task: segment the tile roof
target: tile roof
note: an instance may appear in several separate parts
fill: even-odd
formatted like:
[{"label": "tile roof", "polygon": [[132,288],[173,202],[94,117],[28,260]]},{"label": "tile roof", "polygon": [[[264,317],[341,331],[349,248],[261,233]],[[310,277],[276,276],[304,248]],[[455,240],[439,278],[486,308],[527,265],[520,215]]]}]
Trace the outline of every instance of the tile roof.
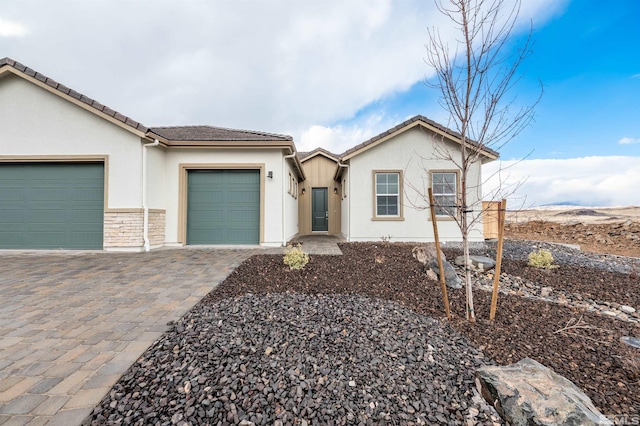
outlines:
[{"label": "tile roof", "polygon": [[[343,158],[369,145],[370,145],[383,138],[410,125],[415,122],[420,121],[425,123],[439,130],[453,138],[460,139],[461,135],[457,132],[446,127],[422,115],[417,115],[373,137],[368,140],[353,147],[347,150],[338,157]],[[487,147],[483,147],[482,150],[499,158],[499,153]],[[477,142],[470,140],[467,141],[472,145],[478,146]]]},{"label": "tile roof", "polygon": [[138,131],[146,133],[149,129],[140,123],[118,112],[113,110],[90,98],[69,88],[46,76],[10,58],[7,57],[0,59],[0,69],[6,66],[8,66],[24,74],[37,80],[46,85],[87,105],[98,111],[107,115]]},{"label": "tile roof", "polygon": [[312,151],[306,152],[298,152],[298,157],[299,157],[301,161],[305,160],[306,158],[314,155],[318,153],[321,153],[325,155],[325,156],[329,156],[337,160],[341,159],[339,154],[335,154],[329,151],[319,147]]},{"label": "tile roof", "polygon": [[195,126],[181,126],[155,127],[148,129],[152,132],[168,140],[175,141],[255,141],[282,141],[289,142],[294,140],[291,136],[262,132],[201,125]]}]

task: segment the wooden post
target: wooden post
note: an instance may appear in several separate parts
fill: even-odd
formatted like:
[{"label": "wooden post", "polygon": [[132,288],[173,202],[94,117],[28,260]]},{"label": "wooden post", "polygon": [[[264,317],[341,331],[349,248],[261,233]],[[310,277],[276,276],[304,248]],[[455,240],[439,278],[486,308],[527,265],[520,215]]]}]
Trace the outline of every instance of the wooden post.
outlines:
[{"label": "wooden post", "polygon": [[450,311],[444,271],[442,258],[441,253],[438,233],[437,226],[432,189],[433,188],[429,188],[428,191],[430,207],[431,218],[433,226],[434,234],[435,245],[437,257],[439,272],[439,277],[441,285],[442,290],[445,309],[446,316],[449,321],[451,319],[450,315]]},{"label": "wooden post", "polygon": [[504,199],[498,203],[498,242],[494,280],[492,298],[490,312],[490,320],[494,320],[497,307],[498,290],[501,270],[502,254],[503,249],[504,231],[506,212],[506,199]]}]

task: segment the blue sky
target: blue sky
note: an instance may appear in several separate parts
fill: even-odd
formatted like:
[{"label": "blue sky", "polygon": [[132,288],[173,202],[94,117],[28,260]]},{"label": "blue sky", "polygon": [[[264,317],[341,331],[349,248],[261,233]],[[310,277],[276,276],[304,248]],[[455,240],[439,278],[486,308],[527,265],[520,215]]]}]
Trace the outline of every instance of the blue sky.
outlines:
[{"label": "blue sky", "polygon": [[[501,149],[501,159],[563,159],[585,156],[640,155],[640,23],[640,0],[603,2],[596,0],[576,0],[565,4],[548,20],[534,26],[532,55],[521,65],[523,80],[515,93],[523,104],[537,94],[542,82],[544,93],[535,111],[535,120],[518,138]],[[426,115],[446,120],[436,103],[438,93],[420,81],[415,83],[410,90],[390,96],[366,106],[352,118],[334,122],[329,125],[347,127],[380,110],[393,111],[402,116],[409,116],[419,111]],[[514,38],[514,44],[522,44],[526,35],[521,32]],[[634,139],[635,143],[619,143],[624,138]]]},{"label": "blue sky", "polygon": [[[431,1],[417,0],[206,0],[0,0],[0,57],[10,57],[146,125],[204,124],[291,134],[301,152],[318,146],[339,153],[419,113],[446,125],[448,116],[437,103],[437,92],[426,87],[423,81],[433,75],[424,63],[427,28],[439,27],[447,40],[453,40],[450,24],[437,13]],[[501,150],[501,160],[485,166],[485,177],[508,165],[502,180],[509,183],[524,182],[512,197],[529,206],[566,202],[587,205],[640,205],[640,0],[524,0],[514,44],[521,42],[529,22],[533,21],[533,55],[522,65],[523,79],[515,91],[516,103],[527,103],[535,94],[540,80],[545,92],[535,112],[535,122]],[[487,181],[487,194],[497,187],[496,179]]]}]

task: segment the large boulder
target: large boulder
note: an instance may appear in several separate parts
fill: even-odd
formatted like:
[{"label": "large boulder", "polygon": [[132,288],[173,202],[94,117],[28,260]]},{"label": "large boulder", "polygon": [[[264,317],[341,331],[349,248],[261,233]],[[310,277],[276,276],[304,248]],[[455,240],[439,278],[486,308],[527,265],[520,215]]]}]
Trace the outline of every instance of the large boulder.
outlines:
[{"label": "large boulder", "polygon": [[589,397],[584,394],[575,384],[541,364],[529,358],[525,358],[517,363],[506,366],[487,366],[476,370],[476,381],[478,389],[486,400],[495,407],[504,420],[515,426],[588,425],[613,425],[610,421],[596,409]]},{"label": "large boulder", "polygon": [[[424,265],[428,276],[432,278],[430,271],[433,271],[439,277],[439,271],[437,257],[437,252],[434,244],[426,244],[421,246],[417,246],[413,248],[412,253],[413,257],[415,258]],[[446,259],[446,257],[442,251],[440,252],[442,259],[446,285],[451,288],[456,289],[462,288],[462,283],[454,268]]]},{"label": "large boulder", "polygon": [[[426,244],[421,246],[417,246],[413,248],[412,253],[413,257],[417,259],[421,263],[426,266],[424,267],[430,270],[433,266],[438,267],[437,257],[437,253],[436,249],[435,244]],[[443,261],[447,260],[441,249],[440,254]]]},{"label": "large boulder", "polygon": [[[443,266],[446,286],[454,289],[458,289],[462,288],[462,282],[455,270],[453,266],[447,261],[443,261]],[[439,277],[440,273],[439,268],[435,266],[431,268]]]},{"label": "large boulder", "polygon": [[[486,271],[494,268],[497,262],[493,259],[485,256],[474,255],[470,255],[469,259],[470,261],[470,265],[473,269],[477,269],[481,271]],[[458,265],[463,266],[465,263],[464,256],[457,256],[454,261]]]}]

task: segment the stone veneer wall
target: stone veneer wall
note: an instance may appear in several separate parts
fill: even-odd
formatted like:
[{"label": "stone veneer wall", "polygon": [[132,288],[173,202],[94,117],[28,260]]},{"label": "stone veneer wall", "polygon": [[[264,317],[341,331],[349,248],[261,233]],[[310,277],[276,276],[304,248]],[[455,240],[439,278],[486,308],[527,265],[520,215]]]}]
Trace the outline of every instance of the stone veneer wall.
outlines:
[{"label": "stone veneer wall", "polygon": [[164,245],[165,241],[165,218],[166,214],[164,210],[149,210],[149,222],[148,235],[151,247]]},{"label": "stone veneer wall", "polygon": [[143,211],[127,212],[112,211],[104,213],[104,248],[121,247],[143,247]]},{"label": "stone veneer wall", "polygon": [[[143,211],[111,211],[104,214],[104,248],[142,248],[144,245],[143,230]],[[163,245],[165,241],[165,210],[149,210],[149,238],[151,246],[156,246]]]}]

